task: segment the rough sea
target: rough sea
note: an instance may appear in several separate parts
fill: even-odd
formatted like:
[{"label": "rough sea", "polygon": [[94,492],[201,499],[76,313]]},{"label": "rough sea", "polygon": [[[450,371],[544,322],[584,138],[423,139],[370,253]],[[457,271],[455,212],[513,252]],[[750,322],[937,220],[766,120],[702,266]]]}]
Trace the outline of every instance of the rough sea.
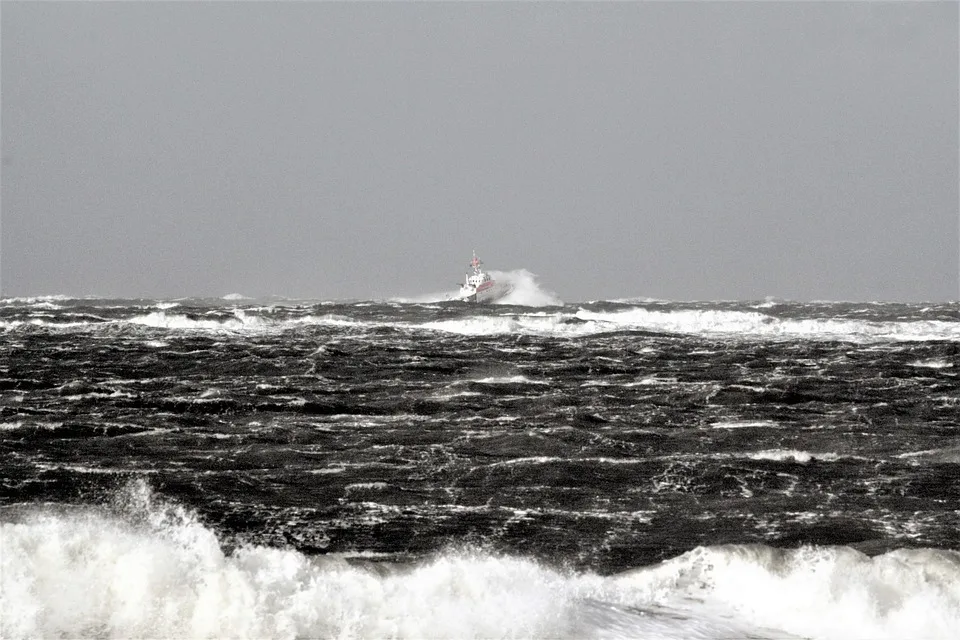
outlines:
[{"label": "rough sea", "polygon": [[605,301],[564,304],[539,290],[487,307],[444,301],[325,302],[278,299],[113,300],[56,296],[0,300],[0,638],[837,638],[958,638],[960,629],[960,308],[957,304]]}]

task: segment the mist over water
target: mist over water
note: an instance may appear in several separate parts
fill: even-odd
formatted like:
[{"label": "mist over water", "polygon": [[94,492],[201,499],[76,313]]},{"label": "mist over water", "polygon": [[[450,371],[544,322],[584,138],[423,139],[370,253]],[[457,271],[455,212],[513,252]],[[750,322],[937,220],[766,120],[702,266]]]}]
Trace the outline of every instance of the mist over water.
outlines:
[{"label": "mist over water", "polygon": [[495,304],[249,300],[110,300],[39,297],[0,300],[0,605],[0,637],[302,637],[813,638],[952,638],[960,624],[960,496],[957,411],[960,404],[960,307],[944,305],[623,300],[564,305],[525,271],[511,271],[516,298]]}]

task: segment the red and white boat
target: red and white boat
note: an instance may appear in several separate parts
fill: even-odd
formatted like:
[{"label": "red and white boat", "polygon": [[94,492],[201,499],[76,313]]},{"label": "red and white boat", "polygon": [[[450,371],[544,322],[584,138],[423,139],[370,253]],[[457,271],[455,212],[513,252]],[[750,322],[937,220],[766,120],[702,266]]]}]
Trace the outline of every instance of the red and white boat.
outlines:
[{"label": "red and white boat", "polygon": [[480,268],[481,263],[474,250],[472,259],[469,265],[472,269],[472,273],[468,272],[465,279],[465,283],[461,285],[457,299],[468,302],[479,303],[493,302],[507,295],[513,290],[508,282],[495,280]]}]

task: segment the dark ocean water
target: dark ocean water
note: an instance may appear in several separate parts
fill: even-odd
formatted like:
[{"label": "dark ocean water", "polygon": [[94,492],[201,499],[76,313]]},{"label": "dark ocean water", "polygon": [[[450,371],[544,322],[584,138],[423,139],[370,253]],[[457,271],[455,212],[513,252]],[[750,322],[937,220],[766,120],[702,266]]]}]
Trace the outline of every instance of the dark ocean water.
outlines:
[{"label": "dark ocean water", "polygon": [[953,638],[960,628],[960,306],[883,304],[598,302],[548,307],[446,303],[348,303],[33,298],[0,301],[0,518],[3,522],[0,637],[402,637]]}]

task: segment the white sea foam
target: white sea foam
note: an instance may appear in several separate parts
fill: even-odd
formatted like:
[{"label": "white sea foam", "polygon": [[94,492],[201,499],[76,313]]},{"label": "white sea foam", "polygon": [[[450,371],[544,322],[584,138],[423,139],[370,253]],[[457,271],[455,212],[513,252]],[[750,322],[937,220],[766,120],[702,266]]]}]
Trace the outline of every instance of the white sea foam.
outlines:
[{"label": "white sea foam", "polygon": [[479,392],[475,391],[458,391],[460,392],[438,393],[433,396],[437,400],[447,401],[458,397],[462,397],[484,395]]},{"label": "white sea foam", "polygon": [[710,424],[711,428],[724,429],[751,428],[778,428],[779,424],[773,421],[767,420],[757,420],[753,421],[745,420],[732,420],[730,421],[718,421]]},{"label": "white sea foam", "polygon": [[329,467],[309,469],[306,472],[310,474],[318,475],[337,474],[342,473],[346,471],[346,467],[342,466],[333,466]]},{"label": "white sea foam", "polygon": [[808,463],[813,460],[824,461],[836,461],[841,457],[835,453],[814,453],[798,450],[772,449],[747,454],[747,457],[757,460],[792,461],[803,463]]},{"label": "white sea foam", "polygon": [[110,637],[607,637],[710,638],[730,637],[783,638],[793,634],[815,638],[952,638],[960,617],[958,553],[937,551],[898,551],[871,559],[845,547],[780,551],[764,547],[704,547],[657,566],[611,577],[560,572],[521,558],[494,556],[474,551],[449,551],[413,567],[374,572],[336,558],[309,558],[293,551],[247,546],[227,557],[210,531],[191,521],[143,528],[91,514],[36,516],[20,524],[3,524],[2,631],[4,637],[100,635]]},{"label": "white sea foam", "polygon": [[899,550],[872,558],[845,547],[807,547],[785,551],[762,546],[726,546],[699,548],[661,564],[609,577],[551,569],[529,559],[494,555],[474,549],[451,549],[412,565],[379,564],[375,571],[335,555],[308,557],[294,551],[248,545],[225,555],[215,534],[180,507],[157,502],[142,481],[125,491],[123,517],[92,510],[81,511],[39,507],[0,527],[0,636],[7,638],[54,637],[252,637],[469,638],[474,637],[789,638],[953,638],[960,625],[960,552],[929,550]]},{"label": "white sea foam", "polygon": [[465,335],[494,335],[518,333],[550,334],[564,333],[562,323],[564,314],[543,315],[539,314],[520,314],[507,316],[475,316],[451,320],[444,320],[424,323],[418,326],[427,329]]},{"label": "white sea foam", "polygon": [[919,464],[929,464],[930,462],[960,464],[960,446],[946,447],[903,453],[896,456],[897,458],[909,460]]},{"label": "white sea foam", "polygon": [[[611,302],[621,304],[643,304],[663,302],[669,302],[668,300],[650,297],[638,296],[637,297],[615,298],[608,300],[604,300],[607,302]],[[596,299],[594,302],[598,302]]]},{"label": "white sea foam", "polygon": [[954,364],[944,359],[933,359],[929,360],[916,361],[908,364],[910,366],[920,368],[930,368],[935,369],[952,368]]},{"label": "white sea foam", "polygon": [[102,323],[97,322],[84,321],[76,322],[51,322],[37,318],[34,318],[27,321],[18,320],[8,321],[0,321],[0,328],[11,330],[27,326],[38,327],[46,327],[59,330],[94,327]]},{"label": "white sea foam", "polygon": [[20,297],[0,298],[0,304],[23,305],[23,304],[36,305],[53,302],[60,302],[74,299],[69,296],[60,294],[48,295]]},{"label": "white sea foam", "polygon": [[575,315],[579,319],[607,325],[606,330],[633,329],[675,333],[720,334],[750,337],[784,338],[841,339],[866,342],[891,340],[900,341],[925,340],[960,340],[960,322],[936,321],[898,321],[876,322],[841,319],[779,319],[766,313],[707,309],[662,311],[636,308],[617,312],[597,312],[581,309]]},{"label": "white sea foam", "polygon": [[135,324],[158,328],[168,329],[218,331],[240,331],[265,328],[266,322],[257,316],[248,316],[242,309],[235,309],[233,318],[221,320],[217,319],[196,319],[180,314],[170,314],[162,310],[143,315],[130,318],[128,322]]},{"label": "white sea foam", "polygon": [[524,269],[509,271],[490,271],[491,276],[496,280],[506,281],[511,287],[511,293],[496,302],[496,304],[538,307],[549,306],[562,306],[563,302],[558,298],[556,294],[540,286],[536,275]]},{"label": "white sea foam", "polygon": [[[420,323],[401,321],[357,320],[346,315],[330,314],[277,319],[271,307],[256,309],[232,309],[233,317],[224,317],[222,311],[211,311],[202,316],[173,313],[159,302],[152,312],[122,320],[113,320],[52,323],[40,318],[28,320],[0,320],[0,329],[15,330],[33,326],[51,327],[58,330],[95,328],[104,324],[125,323],[174,330],[253,333],[292,330],[311,325],[355,327],[360,330],[376,327],[391,327],[403,330],[431,330],[470,336],[518,334],[578,337],[621,331],[649,331],[665,333],[694,334],[743,339],[775,339],[847,340],[861,343],[895,341],[944,340],[960,341],[960,322],[931,320],[873,322],[848,319],[783,319],[758,311],[737,311],[714,309],[654,310],[639,307],[618,311],[592,311],[582,308],[574,313],[561,311],[490,314],[490,310],[457,318]],[[522,270],[512,273],[521,284],[501,303],[530,306],[561,304],[554,296],[538,287],[530,274]],[[912,366],[931,368],[950,368],[954,365],[948,358],[913,361]]]},{"label": "white sea foam", "polygon": [[473,381],[474,382],[488,384],[531,384],[544,385],[549,383],[545,381],[534,380],[521,375],[515,375],[511,376],[493,376],[481,378]]},{"label": "white sea foam", "polygon": [[[716,310],[675,310],[663,311],[638,308],[612,312],[594,312],[582,308],[574,314],[560,312],[545,314],[516,314],[508,316],[491,316],[483,315],[419,324],[422,328],[466,335],[533,334],[578,337],[628,330],[652,331],[666,333],[712,335],[720,337],[768,339],[846,340],[863,343],[891,341],[960,340],[960,322],[934,321],[904,321],[874,322],[840,319],[781,319],[759,312]],[[937,360],[913,366],[947,367],[950,362]]]},{"label": "white sea foam", "polygon": [[104,392],[91,392],[76,394],[63,395],[62,399],[67,401],[74,402],[85,399],[127,398],[132,398],[137,397],[133,393],[117,390],[115,390],[108,393]]},{"label": "white sea foam", "polygon": [[391,486],[384,482],[366,482],[362,483],[353,483],[345,486],[345,491],[348,495],[351,491],[360,490],[384,490]]},{"label": "white sea foam", "polygon": [[14,422],[4,422],[0,423],[0,430],[17,430],[23,428],[34,430],[39,429],[43,429],[51,431],[61,428],[64,424],[61,422],[39,422],[31,421],[29,422],[18,421]]},{"label": "white sea foam", "polygon": [[621,585],[654,595],[663,592],[688,598],[700,598],[712,606],[727,609],[756,624],[809,638],[953,638],[960,623],[960,552],[924,549],[894,551],[871,558],[848,547],[805,547],[785,551],[760,545],[732,545],[697,549],[652,568],[623,574],[617,578]]}]

